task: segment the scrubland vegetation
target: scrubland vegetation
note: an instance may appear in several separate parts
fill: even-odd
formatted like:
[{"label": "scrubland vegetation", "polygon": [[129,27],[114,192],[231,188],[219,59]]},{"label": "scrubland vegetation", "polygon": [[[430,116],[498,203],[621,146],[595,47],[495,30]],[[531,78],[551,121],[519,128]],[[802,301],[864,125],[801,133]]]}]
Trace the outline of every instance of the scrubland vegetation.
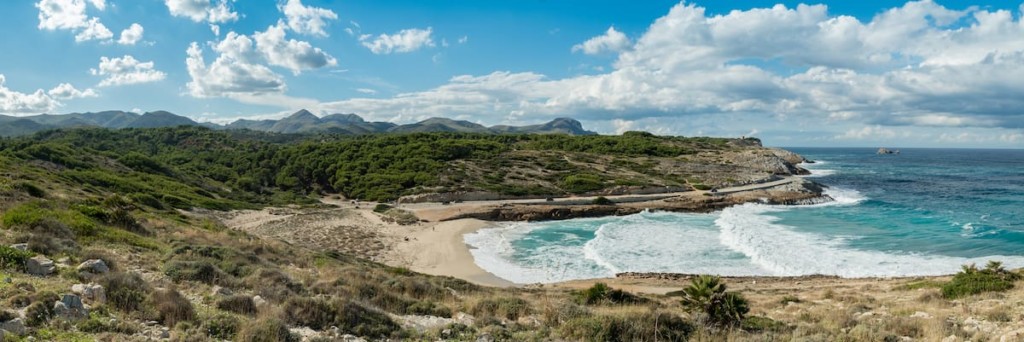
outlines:
[{"label": "scrubland vegetation", "polygon": [[[607,172],[586,169],[590,164],[565,161],[613,154],[624,168],[649,169],[632,164],[649,157],[673,157],[736,147],[727,139],[665,138],[636,133],[620,137],[517,136],[429,134],[335,138],[324,136],[308,138],[245,132],[219,132],[199,128],[56,131],[0,142],[0,316],[3,326],[18,319],[27,329],[4,335],[10,340],[107,341],[165,339],[180,341],[298,341],[304,333],[309,340],[332,341],[351,335],[371,340],[566,340],[599,341],[837,340],[868,341],[934,337],[987,338],[990,332],[964,330],[965,320],[919,319],[888,306],[885,319],[873,319],[887,306],[867,294],[831,293],[746,293],[727,290],[725,280],[700,276],[670,295],[635,294],[600,283],[579,290],[545,287],[499,289],[483,287],[455,278],[430,276],[367,261],[331,250],[311,250],[230,230],[189,210],[222,210],[280,205],[312,205],[321,191],[368,199],[390,199],[425,188],[465,183],[516,190],[514,182],[459,172],[488,165],[501,169],[503,158],[531,152],[558,186],[530,191],[570,194],[616,183]],[[960,304],[989,296],[1016,295],[1019,274],[993,263],[982,269],[969,267],[949,281],[926,280],[906,283],[890,291],[913,293],[913,303],[901,307],[952,312]],[[102,285],[105,299],[84,298],[89,313],[73,318],[54,307],[77,284]],[[1020,319],[1019,307],[1009,303],[986,308],[985,321],[1002,322]],[[28,260],[39,255],[56,261],[55,273],[43,276],[27,275]],[[109,270],[95,274],[76,268],[86,260],[102,260]],[[382,206],[374,209],[386,215],[396,209]]]}]

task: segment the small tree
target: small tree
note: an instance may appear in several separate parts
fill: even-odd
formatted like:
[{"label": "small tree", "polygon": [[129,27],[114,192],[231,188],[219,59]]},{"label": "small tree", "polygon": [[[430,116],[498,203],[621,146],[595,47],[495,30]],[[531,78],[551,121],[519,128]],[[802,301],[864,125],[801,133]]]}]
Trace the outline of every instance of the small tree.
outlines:
[{"label": "small tree", "polygon": [[682,306],[692,313],[703,315],[709,325],[716,327],[725,327],[729,328],[737,326],[742,322],[744,317],[749,311],[748,301],[740,294],[736,292],[728,292],[725,285],[718,276],[702,275],[693,279],[690,285],[677,293],[683,297]]}]

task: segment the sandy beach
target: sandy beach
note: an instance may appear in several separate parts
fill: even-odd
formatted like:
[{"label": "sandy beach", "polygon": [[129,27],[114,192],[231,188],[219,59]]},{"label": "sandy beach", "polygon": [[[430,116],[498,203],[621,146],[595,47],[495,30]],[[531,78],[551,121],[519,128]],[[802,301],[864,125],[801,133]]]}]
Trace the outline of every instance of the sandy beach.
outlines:
[{"label": "sandy beach", "polygon": [[463,219],[432,224],[414,226],[408,233],[408,241],[400,241],[393,247],[392,256],[397,266],[403,266],[417,272],[435,275],[450,276],[462,279],[482,285],[503,287],[516,285],[485,271],[475,264],[473,257],[463,239],[464,235],[489,226],[489,222],[471,219]]}]

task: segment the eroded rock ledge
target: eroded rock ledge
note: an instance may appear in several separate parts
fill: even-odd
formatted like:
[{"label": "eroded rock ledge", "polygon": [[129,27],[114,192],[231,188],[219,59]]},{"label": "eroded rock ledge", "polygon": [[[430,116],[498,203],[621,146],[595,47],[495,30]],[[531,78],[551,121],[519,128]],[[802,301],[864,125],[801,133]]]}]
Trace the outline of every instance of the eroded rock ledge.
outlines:
[{"label": "eroded rock ledge", "polygon": [[741,191],[726,194],[706,193],[693,191],[644,201],[618,201],[613,205],[582,204],[506,203],[465,209],[441,220],[449,220],[469,218],[493,221],[528,221],[559,220],[576,218],[629,215],[647,210],[681,212],[710,212],[723,209],[730,206],[751,202],[768,204],[791,205],[812,204],[828,202],[834,200],[823,193],[824,187],[812,181],[796,177],[791,182],[764,189]]}]

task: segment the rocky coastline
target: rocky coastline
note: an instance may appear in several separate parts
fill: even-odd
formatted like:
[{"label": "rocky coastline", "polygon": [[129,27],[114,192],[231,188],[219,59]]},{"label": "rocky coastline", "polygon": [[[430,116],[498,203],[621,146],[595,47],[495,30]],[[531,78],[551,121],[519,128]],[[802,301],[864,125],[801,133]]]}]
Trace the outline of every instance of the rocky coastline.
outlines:
[{"label": "rocky coastline", "polygon": [[459,211],[441,220],[445,221],[461,219],[476,219],[488,221],[541,221],[593,217],[630,215],[645,211],[700,212],[710,212],[745,203],[757,203],[787,205],[802,205],[828,202],[834,200],[823,193],[824,186],[804,178],[793,178],[790,182],[762,189],[736,191],[728,193],[716,193],[692,191],[638,201],[618,200],[612,197],[610,204],[595,204],[591,201],[571,203],[558,202],[549,204],[543,203],[507,203],[478,206]]}]

